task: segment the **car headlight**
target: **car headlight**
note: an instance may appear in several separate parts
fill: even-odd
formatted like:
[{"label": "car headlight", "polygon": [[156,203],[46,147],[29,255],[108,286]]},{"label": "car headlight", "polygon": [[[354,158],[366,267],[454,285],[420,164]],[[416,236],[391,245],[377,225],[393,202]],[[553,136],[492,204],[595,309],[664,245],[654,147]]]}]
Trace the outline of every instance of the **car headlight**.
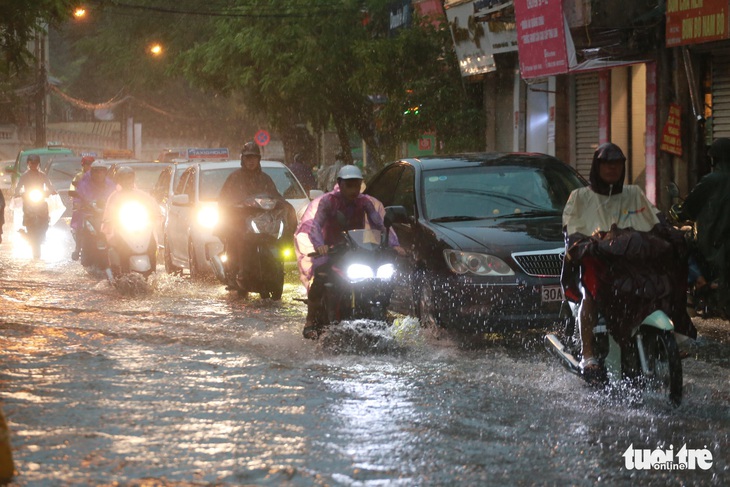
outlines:
[{"label": "car headlight", "polygon": [[514,275],[514,271],[501,259],[493,255],[470,252],[465,252],[453,250],[444,250],[444,256],[447,264],[452,271],[457,274],[463,274],[470,273],[481,276],[507,276]]},{"label": "car headlight", "polygon": [[118,216],[120,225],[125,229],[132,232],[139,231],[150,226],[149,215],[147,210],[144,205],[137,201],[130,201],[123,204],[120,209]]},{"label": "car headlight", "polygon": [[219,214],[217,206],[203,206],[198,210],[197,215],[197,220],[200,225],[205,228],[211,229],[215,227],[218,223],[219,219]]}]

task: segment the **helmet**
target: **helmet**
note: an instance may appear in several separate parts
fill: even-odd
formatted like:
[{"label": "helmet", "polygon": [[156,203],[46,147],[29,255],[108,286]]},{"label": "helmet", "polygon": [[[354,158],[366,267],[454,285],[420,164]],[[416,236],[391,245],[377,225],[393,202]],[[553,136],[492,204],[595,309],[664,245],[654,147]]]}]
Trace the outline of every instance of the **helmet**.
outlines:
[{"label": "helmet", "polygon": [[134,186],[135,174],[134,169],[128,166],[122,166],[117,170],[115,177],[116,181],[122,188],[126,189],[130,189]]},{"label": "helmet", "polygon": [[595,159],[599,161],[621,161],[625,162],[626,158],[623,153],[621,149],[616,145],[610,142],[602,144],[596,149],[595,154]]},{"label": "helmet", "polygon": [[362,180],[363,178],[362,173],[358,167],[354,165],[345,165],[339,170],[337,177],[338,181],[340,179],[348,180],[346,179],[358,179]]},{"label": "helmet", "polygon": [[[92,163],[90,170],[92,174],[102,173],[106,174],[108,170],[107,166],[95,164]],[[121,172],[121,167],[120,170]]]},{"label": "helmet", "polygon": [[251,141],[246,143],[245,143],[243,147],[241,152],[241,156],[253,155],[261,157],[259,146],[255,142]]},{"label": "helmet", "polygon": [[90,156],[86,155],[88,156],[83,156],[81,160],[81,166],[90,165],[94,163],[95,159],[93,156]]},{"label": "helmet", "polygon": [[40,163],[40,156],[36,154],[32,154],[27,157],[27,162],[30,163]]},{"label": "helmet", "polygon": [[708,155],[712,158],[712,166],[716,165],[719,163],[725,163],[726,161],[730,161],[730,138],[717,138],[711,145],[708,151]]}]

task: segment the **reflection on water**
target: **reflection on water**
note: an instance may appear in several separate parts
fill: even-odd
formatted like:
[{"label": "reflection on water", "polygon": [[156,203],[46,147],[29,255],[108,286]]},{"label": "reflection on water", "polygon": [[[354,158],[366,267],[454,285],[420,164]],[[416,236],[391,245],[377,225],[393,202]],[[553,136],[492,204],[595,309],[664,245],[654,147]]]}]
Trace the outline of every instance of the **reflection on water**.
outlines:
[{"label": "reflection on water", "polygon": [[[83,270],[78,263],[15,260],[0,246],[0,278],[3,318],[0,322],[0,394],[10,425],[18,474],[15,485],[181,485],[185,482],[203,485],[517,485],[634,484],[664,486],[670,483],[727,485],[730,476],[726,442],[730,433],[727,343],[701,340],[685,364],[685,401],[677,410],[650,394],[638,402],[587,390],[579,379],[567,373],[539,345],[540,336],[486,336],[478,346],[464,347],[460,340],[422,330],[415,319],[400,316],[393,329],[371,322],[349,322],[331,331],[329,339],[315,343],[300,337],[305,309],[296,277],[289,276],[282,302],[239,297],[214,281],[197,281],[161,273],[150,278],[151,294],[128,297]],[[629,447],[650,448],[686,445],[690,448],[709,448],[715,461],[710,472],[638,472],[625,469],[622,454]]]}]

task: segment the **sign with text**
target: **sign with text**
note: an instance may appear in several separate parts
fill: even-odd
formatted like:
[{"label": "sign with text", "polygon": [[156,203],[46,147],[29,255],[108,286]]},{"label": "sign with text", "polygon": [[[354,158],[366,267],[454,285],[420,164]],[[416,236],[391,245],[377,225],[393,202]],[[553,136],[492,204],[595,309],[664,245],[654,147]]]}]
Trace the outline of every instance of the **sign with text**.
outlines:
[{"label": "sign with text", "polygon": [[666,47],[672,47],[682,45],[702,43],[728,38],[728,11],[730,7],[728,0],[666,0]]},{"label": "sign with text", "polygon": [[670,104],[668,117],[663,129],[660,150],[679,156],[682,155],[681,130],[681,107],[675,103]]},{"label": "sign with text", "polygon": [[462,3],[446,2],[445,7],[447,16],[462,77],[467,77],[495,71],[496,67],[493,54],[489,50],[489,42],[484,24],[476,20],[473,7],[473,2]]},{"label": "sign with text", "polygon": [[566,42],[565,23],[563,12],[562,0],[514,0],[515,17],[517,26],[519,60],[521,75],[524,79],[550,76],[569,72],[568,50]]}]

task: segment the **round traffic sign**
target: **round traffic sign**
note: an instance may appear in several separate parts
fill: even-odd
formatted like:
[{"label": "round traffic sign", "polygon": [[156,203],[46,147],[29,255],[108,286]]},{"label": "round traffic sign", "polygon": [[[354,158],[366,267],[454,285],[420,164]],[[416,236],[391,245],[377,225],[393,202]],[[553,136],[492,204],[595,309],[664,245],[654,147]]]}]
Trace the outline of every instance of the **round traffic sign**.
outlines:
[{"label": "round traffic sign", "polygon": [[261,146],[265,146],[269,143],[270,139],[270,135],[267,131],[262,129],[257,132],[256,131],[255,137],[254,137],[257,144]]}]

